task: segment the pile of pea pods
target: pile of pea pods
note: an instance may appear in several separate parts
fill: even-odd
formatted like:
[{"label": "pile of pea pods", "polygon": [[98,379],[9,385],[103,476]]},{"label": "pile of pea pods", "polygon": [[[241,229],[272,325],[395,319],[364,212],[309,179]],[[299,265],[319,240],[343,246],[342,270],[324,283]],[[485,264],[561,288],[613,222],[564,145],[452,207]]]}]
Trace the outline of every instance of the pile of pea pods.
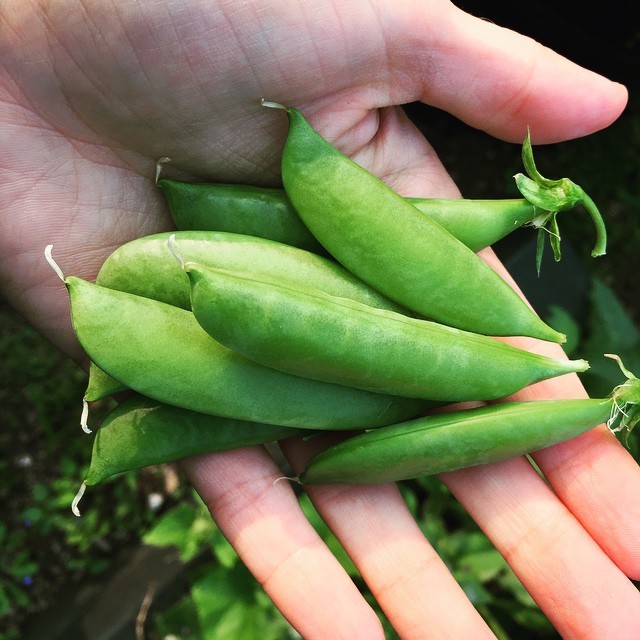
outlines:
[{"label": "pile of pea pods", "polygon": [[[145,236],[120,246],[104,263],[94,283],[60,273],[69,290],[73,327],[92,364],[81,423],[86,432],[89,404],[111,395],[123,398],[95,433],[90,466],[81,491],[119,473],[196,454],[272,442],[294,436],[308,437],[327,430],[344,431],[344,439],[313,457],[299,478],[300,483],[378,483],[443,472],[528,453],[577,435],[605,421],[614,429],[633,427],[639,419],[640,381],[619,362],[626,379],[608,398],[518,402],[500,401],[531,383],[587,369],[588,362],[543,356],[506,344],[500,336],[528,336],[561,344],[565,336],[546,324],[476,253],[517,228],[528,224],[550,239],[557,260],[560,256],[557,214],[581,204],[589,213],[597,230],[593,256],[606,252],[606,232],[598,210],[583,190],[568,179],[547,180],[535,168],[528,135],[522,148],[526,174],[515,177],[523,198],[498,200],[406,199],[332,146],[315,131],[298,110],[264,102],[287,112],[289,129],[282,156],[282,190],[242,185],[192,183],[157,177],[178,231]],[[455,402],[487,403],[473,409],[432,411]]]}]

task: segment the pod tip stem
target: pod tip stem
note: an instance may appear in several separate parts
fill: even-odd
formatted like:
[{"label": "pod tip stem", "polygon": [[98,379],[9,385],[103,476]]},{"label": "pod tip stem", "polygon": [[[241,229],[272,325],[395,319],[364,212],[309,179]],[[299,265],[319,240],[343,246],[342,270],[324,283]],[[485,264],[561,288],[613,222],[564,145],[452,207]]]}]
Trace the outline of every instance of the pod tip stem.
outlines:
[{"label": "pod tip stem", "polygon": [[88,426],[89,403],[84,399],[82,402],[82,410],[80,422],[81,427],[84,432],[88,434],[92,434],[92,430]]},{"label": "pod tip stem", "polygon": [[618,365],[621,371],[628,380],[635,380],[636,376],[629,370],[625,367],[619,355],[611,353],[605,353],[604,356],[608,358],[613,359]]},{"label": "pod tip stem", "polygon": [[55,261],[52,256],[53,245],[50,244],[45,247],[44,252],[45,258],[58,277],[65,283],[65,277],[63,271]]},{"label": "pod tip stem", "polygon": [[179,262],[183,270],[185,269],[185,262],[182,256],[177,249],[176,244],[176,238],[175,234],[171,234],[167,241],[167,246],[169,250]]},{"label": "pod tip stem", "polygon": [[280,103],[275,101],[265,100],[267,99],[262,98],[260,101],[261,106],[268,108],[274,109],[278,109],[286,111],[288,111],[287,107]]},{"label": "pod tip stem", "polygon": [[155,178],[155,183],[157,186],[162,172],[162,168],[164,164],[171,162],[171,158],[166,156],[158,159],[156,163]]},{"label": "pod tip stem", "polygon": [[87,486],[85,482],[83,482],[80,487],[77,493],[72,502],[71,509],[73,513],[76,517],[80,517],[81,515],[79,510],[78,505],[84,494],[86,490],[86,486]]},{"label": "pod tip stem", "polygon": [[283,476],[275,479],[271,485],[275,487],[275,485],[282,481],[288,481],[293,483],[302,484],[300,478],[297,476],[291,477]]}]

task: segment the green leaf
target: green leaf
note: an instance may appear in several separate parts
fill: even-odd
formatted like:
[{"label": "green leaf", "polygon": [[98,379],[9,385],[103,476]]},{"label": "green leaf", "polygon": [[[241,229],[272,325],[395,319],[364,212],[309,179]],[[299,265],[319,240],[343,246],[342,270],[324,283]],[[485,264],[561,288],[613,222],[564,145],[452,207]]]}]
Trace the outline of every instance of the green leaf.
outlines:
[{"label": "green leaf", "polygon": [[[640,332],[612,289],[597,278],[594,278],[590,295],[592,310],[590,322],[591,333],[590,344],[598,343],[598,348],[604,352],[633,347],[640,341]],[[609,348],[604,348],[607,343]]]},{"label": "green leaf", "polygon": [[7,589],[0,583],[0,617],[7,615],[11,612],[12,607],[12,603]]},{"label": "green leaf", "polygon": [[561,258],[561,253],[560,244],[561,238],[559,229],[557,221],[557,213],[555,213],[550,217],[550,221],[549,223],[550,227],[549,231],[550,235],[550,242],[554,256],[554,261],[559,262]]},{"label": "green leaf", "polygon": [[332,553],[351,577],[359,576],[359,572],[342,546],[333,534],[327,525],[317,512],[306,494],[302,494],[299,499],[300,505],[305,515],[311,524],[323,540]]},{"label": "green leaf", "polygon": [[553,186],[553,181],[549,181],[540,174],[536,166],[534,159],[529,127],[527,127],[525,138],[523,142],[521,153],[522,161],[526,171],[532,180],[538,183],[545,185],[552,183],[548,186]]},{"label": "green leaf", "polygon": [[546,322],[557,330],[565,335],[567,339],[563,346],[564,351],[568,355],[574,354],[581,341],[581,328],[579,323],[575,320],[571,314],[562,307],[558,305],[550,305],[548,313],[545,318]]},{"label": "green leaf", "polygon": [[32,493],[33,500],[39,502],[46,502],[49,498],[49,491],[46,485],[38,483],[34,485]]},{"label": "green leaf", "polygon": [[524,587],[511,568],[507,566],[506,570],[499,576],[499,584],[510,593],[515,601],[524,607],[537,609],[538,606],[532,597]]},{"label": "green leaf", "polygon": [[39,564],[31,558],[27,552],[20,553],[20,554],[10,562],[8,569],[11,574],[19,578],[23,578],[28,576],[32,576],[38,573],[39,569]]},{"label": "green leaf", "polygon": [[194,526],[198,524],[198,510],[184,501],[172,509],[159,519],[155,526],[143,537],[143,541],[147,544],[161,547],[172,546],[176,547],[182,560],[186,562],[192,559],[203,547],[206,538],[204,530],[193,532]]},{"label": "green leaf", "polygon": [[208,571],[192,586],[192,597],[198,613],[199,623],[203,631],[202,640],[226,640],[230,638],[237,640],[277,640],[288,635],[289,625],[279,613],[270,600],[258,597],[261,587],[243,564],[239,563],[232,569],[219,567],[213,571]]},{"label": "green leaf", "polygon": [[202,638],[196,607],[191,594],[187,594],[167,609],[156,613],[153,617],[153,623],[155,634],[153,637],[180,640],[180,638],[199,640]]},{"label": "green leaf", "polygon": [[217,558],[221,565],[229,569],[231,568],[239,562],[239,558],[235,550],[228,541],[219,529],[216,527],[211,540],[211,544],[214,555]]},{"label": "green leaf", "polygon": [[464,555],[459,560],[458,566],[478,577],[481,582],[487,582],[497,577],[507,566],[504,559],[496,549],[489,549]]},{"label": "green leaf", "polygon": [[544,227],[540,227],[537,232],[536,245],[536,257],[535,261],[536,267],[536,272],[538,276],[540,276],[541,270],[542,261],[544,253],[545,241],[545,231]]}]

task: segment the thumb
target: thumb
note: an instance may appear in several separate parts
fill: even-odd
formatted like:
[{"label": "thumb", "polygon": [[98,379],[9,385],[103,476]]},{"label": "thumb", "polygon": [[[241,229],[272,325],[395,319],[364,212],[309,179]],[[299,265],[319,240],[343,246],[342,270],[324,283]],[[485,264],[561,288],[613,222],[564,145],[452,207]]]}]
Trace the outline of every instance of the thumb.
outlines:
[{"label": "thumb", "polygon": [[627,103],[627,91],[625,87],[583,68],[527,37],[467,14],[450,3],[440,1],[431,4],[439,10],[424,11],[424,2],[407,3],[403,12],[396,4],[389,12],[394,14],[394,20],[381,19],[381,23],[389,26],[385,34],[395,75],[403,85],[396,88],[410,100],[418,100],[447,111],[461,120],[498,138],[513,142],[521,142],[529,125],[535,143],[550,143],[582,136],[606,127],[618,118]]}]

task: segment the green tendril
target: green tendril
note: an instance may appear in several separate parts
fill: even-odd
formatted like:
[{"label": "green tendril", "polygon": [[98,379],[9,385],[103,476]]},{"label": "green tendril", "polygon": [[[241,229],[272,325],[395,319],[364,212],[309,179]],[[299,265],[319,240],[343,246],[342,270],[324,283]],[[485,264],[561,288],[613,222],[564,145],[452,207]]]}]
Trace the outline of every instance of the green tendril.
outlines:
[{"label": "green tendril", "polygon": [[627,379],[625,382],[617,386],[611,393],[612,403],[612,408],[610,417],[606,424],[613,433],[625,431],[625,444],[628,440],[628,437],[631,432],[640,421],[640,380],[627,369],[622,362],[619,356],[612,354],[603,354],[607,357],[615,360],[618,364],[622,372]]},{"label": "green tendril", "polygon": [[596,236],[595,243],[591,253],[593,257],[604,255],[606,251],[607,237],[605,223],[596,205],[581,187],[567,178],[552,180],[541,175],[535,164],[529,129],[528,129],[522,148],[522,161],[528,176],[518,172],[514,177],[518,189],[524,198],[540,211],[530,224],[539,230],[536,255],[536,265],[539,274],[544,246],[544,230],[548,231],[555,261],[561,260],[560,237],[557,221],[557,214],[562,211],[567,211],[581,204],[588,212],[594,225]]}]

